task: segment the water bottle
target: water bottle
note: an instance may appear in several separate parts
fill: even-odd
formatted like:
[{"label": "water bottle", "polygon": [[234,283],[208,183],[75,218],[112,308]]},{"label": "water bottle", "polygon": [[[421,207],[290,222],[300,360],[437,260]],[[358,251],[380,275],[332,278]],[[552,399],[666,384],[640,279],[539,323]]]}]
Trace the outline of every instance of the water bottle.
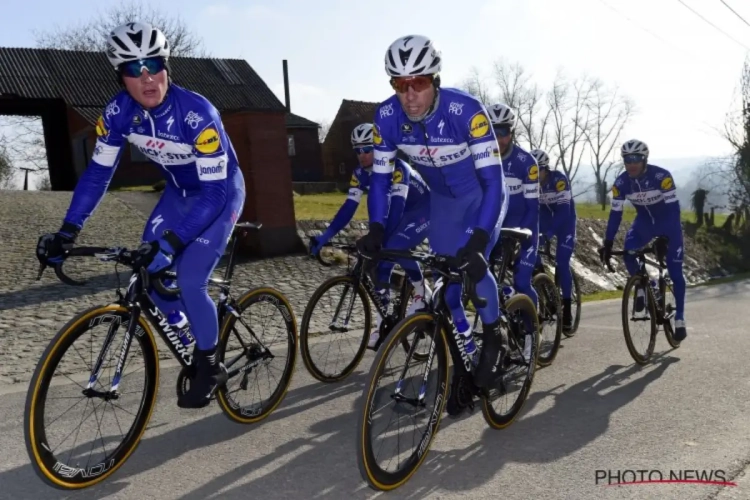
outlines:
[{"label": "water bottle", "polygon": [[656,280],[652,279],[650,281],[650,285],[652,289],[654,296],[657,302],[660,300],[660,292],[659,288],[658,283]]},{"label": "water bottle", "polygon": [[456,322],[455,326],[459,334],[463,338],[464,347],[467,353],[472,359],[473,362],[476,366],[477,362],[476,357],[477,347],[474,341],[471,329],[469,324],[466,319],[460,319]]},{"label": "water bottle", "polygon": [[168,316],[167,320],[170,326],[176,330],[179,339],[186,348],[190,348],[194,346],[195,340],[190,331],[190,326],[187,318],[181,311],[173,310]]}]

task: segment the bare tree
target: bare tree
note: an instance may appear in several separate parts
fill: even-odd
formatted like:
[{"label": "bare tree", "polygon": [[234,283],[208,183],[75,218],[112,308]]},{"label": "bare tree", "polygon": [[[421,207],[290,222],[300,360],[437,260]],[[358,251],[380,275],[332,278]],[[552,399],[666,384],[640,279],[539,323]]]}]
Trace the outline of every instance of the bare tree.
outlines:
[{"label": "bare tree", "polygon": [[202,39],[188,28],[179,16],[172,13],[166,13],[148,4],[138,1],[130,1],[111,5],[105,11],[101,11],[89,19],[68,27],[57,27],[51,31],[35,32],[34,36],[38,47],[83,51],[106,51],[106,38],[113,28],[126,23],[140,21],[149,23],[157,27],[164,33],[170,44],[171,56],[206,57],[210,54],[204,49]]},{"label": "bare tree", "polygon": [[494,65],[495,82],[499,89],[499,100],[515,110],[518,120],[516,135],[516,140],[531,149],[541,148],[546,150],[549,145],[547,133],[547,127],[550,122],[551,114],[549,107],[545,109],[543,99],[544,94],[537,84],[531,82],[531,77],[519,63],[512,64],[500,58]]},{"label": "bare tree", "polygon": [[730,201],[734,206],[750,206],[750,59],[746,58],[743,68],[740,81],[740,111],[727,114],[723,135],[735,151],[731,158],[715,159],[712,166],[711,172],[720,179],[729,180],[729,190],[728,194]]},{"label": "bare tree", "polygon": [[591,121],[590,114],[590,102],[596,81],[584,76],[571,82],[566,79],[561,72],[557,73],[553,87],[547,94],[547,103],[551,112],[551,143],[557,157],[556,165],[560,165],[572,183],[577,174],[587,145],[585,132],[589,129]]},{"label": "bare tree", "polygon": [[330,130],[331,125],[330,121],[321,119],[317,121],[320,126],[318,133],[319,143],[323,143]]},{"label": "bare tree", "polygon": [[630,99],[620,94],[618,87],[606,88],[601,81],[596,80],[591,83],[591,93],[586,103],[588,114],[588,123],[581,129],[590,153],[591,166],[595,176],[595,188],[597,195],[597,202],[604,206],[607,195],[603,188],[603,183],[622,165],[617,154],[621,132],[633,114],[633,104]]},{"label": "bare tree", "polygon": [[37,179],[35,185],[37,190],[43,191],[47,191],[51,190],[51,183],[49,175],[45,174]]},{"label": "bare tree", "polygon": [[0,189],[13,189],[15,186],[15,171],[10,157],[7,152],[7,149],[4,143],[0,143]]},{"label": "bare tree", "polygon": [[479,99],[485,107],[495,104],[491,95],[491,91],[489,86],[477,67],[473,66],[470,70],[469,76],[458,86],[460,88],[471,94]]}]

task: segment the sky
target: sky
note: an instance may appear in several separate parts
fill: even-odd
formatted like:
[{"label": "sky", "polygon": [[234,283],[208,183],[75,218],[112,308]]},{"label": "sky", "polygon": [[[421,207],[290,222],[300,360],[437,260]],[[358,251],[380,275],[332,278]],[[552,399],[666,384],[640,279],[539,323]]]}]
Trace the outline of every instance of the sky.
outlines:
[{"label": "sky", "polygon": [[[383,63],[384,53],[393,40],[410,33],[430,36],[443,54],[442,82],[446,87],[462,83],[473,66],[489,75],[494,62],[500,58],[523,65],[541,87],[548,89],[559,69],[572,79],[585,73],[617,87],[635,102],[637,110],[622,137],[641,139],[649,144],[653,159],[716,156],[731,152],[720,132],[727,112],[732,108],[745,56],[750,48],[750,27],[718,0],[470,0],[390,1],[286,0],[168,1],[152,0],[148,3],[170,13],[169,6],[180,5],[179,11],[173,9],[200,38],[214,57],[245,59],[284,102],[282,60],[288,59],[292,112],[316,121],[333,119],[342,99],[381,101],[392,95]],[[6,0],[5,16],[0,16],[0,47],[34,47],[34,30],[48,30],[84,19],[107,7],[103,1]],[[725,0],[739,15],[750,22],[750,4],[742,0]],[[723,31],[725,35],[690,11],[687,5]]]}]

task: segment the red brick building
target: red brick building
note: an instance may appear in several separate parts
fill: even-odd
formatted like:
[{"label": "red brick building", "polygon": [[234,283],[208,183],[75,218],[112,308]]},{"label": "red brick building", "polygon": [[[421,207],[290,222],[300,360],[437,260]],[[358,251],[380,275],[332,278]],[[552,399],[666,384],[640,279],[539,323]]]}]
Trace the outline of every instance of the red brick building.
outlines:
[{"label": "red brick building", "polygon": [[[268,255],[286,253],[301,248],[296,232],[292,190],[293,167],[305,175],[321,170],[321,152],[317,137],[318,124],[291,114],[247,62],[242,60],[185,58],[175,57],[170,59],[174,83],[205,96],[220,112],[228,135],[236,151],[247,185],[247,198],[241,220],[264,223],[261,234],[248,242],[255,254]],[[0,114],[39,115],[42,119],[52,190],[72,190],[91,157],[95,141],[94,123],[109,99],[121,89],[104,53],[38,49],[0,48]],[[150,184],[163,177],[157,167],[131,147],[124,152],[110,187]]]}]

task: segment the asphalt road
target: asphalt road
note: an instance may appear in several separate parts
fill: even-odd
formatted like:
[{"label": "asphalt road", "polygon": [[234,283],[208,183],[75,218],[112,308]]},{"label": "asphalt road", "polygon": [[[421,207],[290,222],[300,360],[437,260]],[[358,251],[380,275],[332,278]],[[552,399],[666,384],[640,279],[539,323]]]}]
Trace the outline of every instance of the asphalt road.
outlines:
[{"label": "asphalt road", "polygon": [[[233,424],[215,406],[199,411],[179,410],[175,404],[173,367],[162,370],[159,402],[143,441],[127,463],[102,485],[83,492],[65,493],[48,488],[34,475],[24,447],[22,424],[26,385],[5,387],[0,395],[0,499],[83,498],[162,499],[335,498],[481,498],[587,499],[654,498],[663,499],[750,498],[750,475],[744,474],[750,460],[750,328],[744,314],[750,304],[750,280],[729,284],[693,289],[688,292],[689,339],[679,349],[671,351],[662,334],[657,341],[657,358],[642,368],[632,364],[621,333],[619,300],[585,304],[579,335],[566,341],[553,365],[539,371],[521,419],[503,431],[489,430],[479,411],[454,420],[446,417],[425,463],[411,480],[394,493],[377,493],[365,486],[355,461],[356,401],[361,395],[372,358],[369,354],[351,378],[337,385],[323,385],[309,378],[300,360],[287,398],[270,418],[252,427]],[[659,470],[665,478],[677,470],[723,471],[727,481],[736,481],[737,487],[673,483],[608,486],[597,484],[597,470]]]}]

